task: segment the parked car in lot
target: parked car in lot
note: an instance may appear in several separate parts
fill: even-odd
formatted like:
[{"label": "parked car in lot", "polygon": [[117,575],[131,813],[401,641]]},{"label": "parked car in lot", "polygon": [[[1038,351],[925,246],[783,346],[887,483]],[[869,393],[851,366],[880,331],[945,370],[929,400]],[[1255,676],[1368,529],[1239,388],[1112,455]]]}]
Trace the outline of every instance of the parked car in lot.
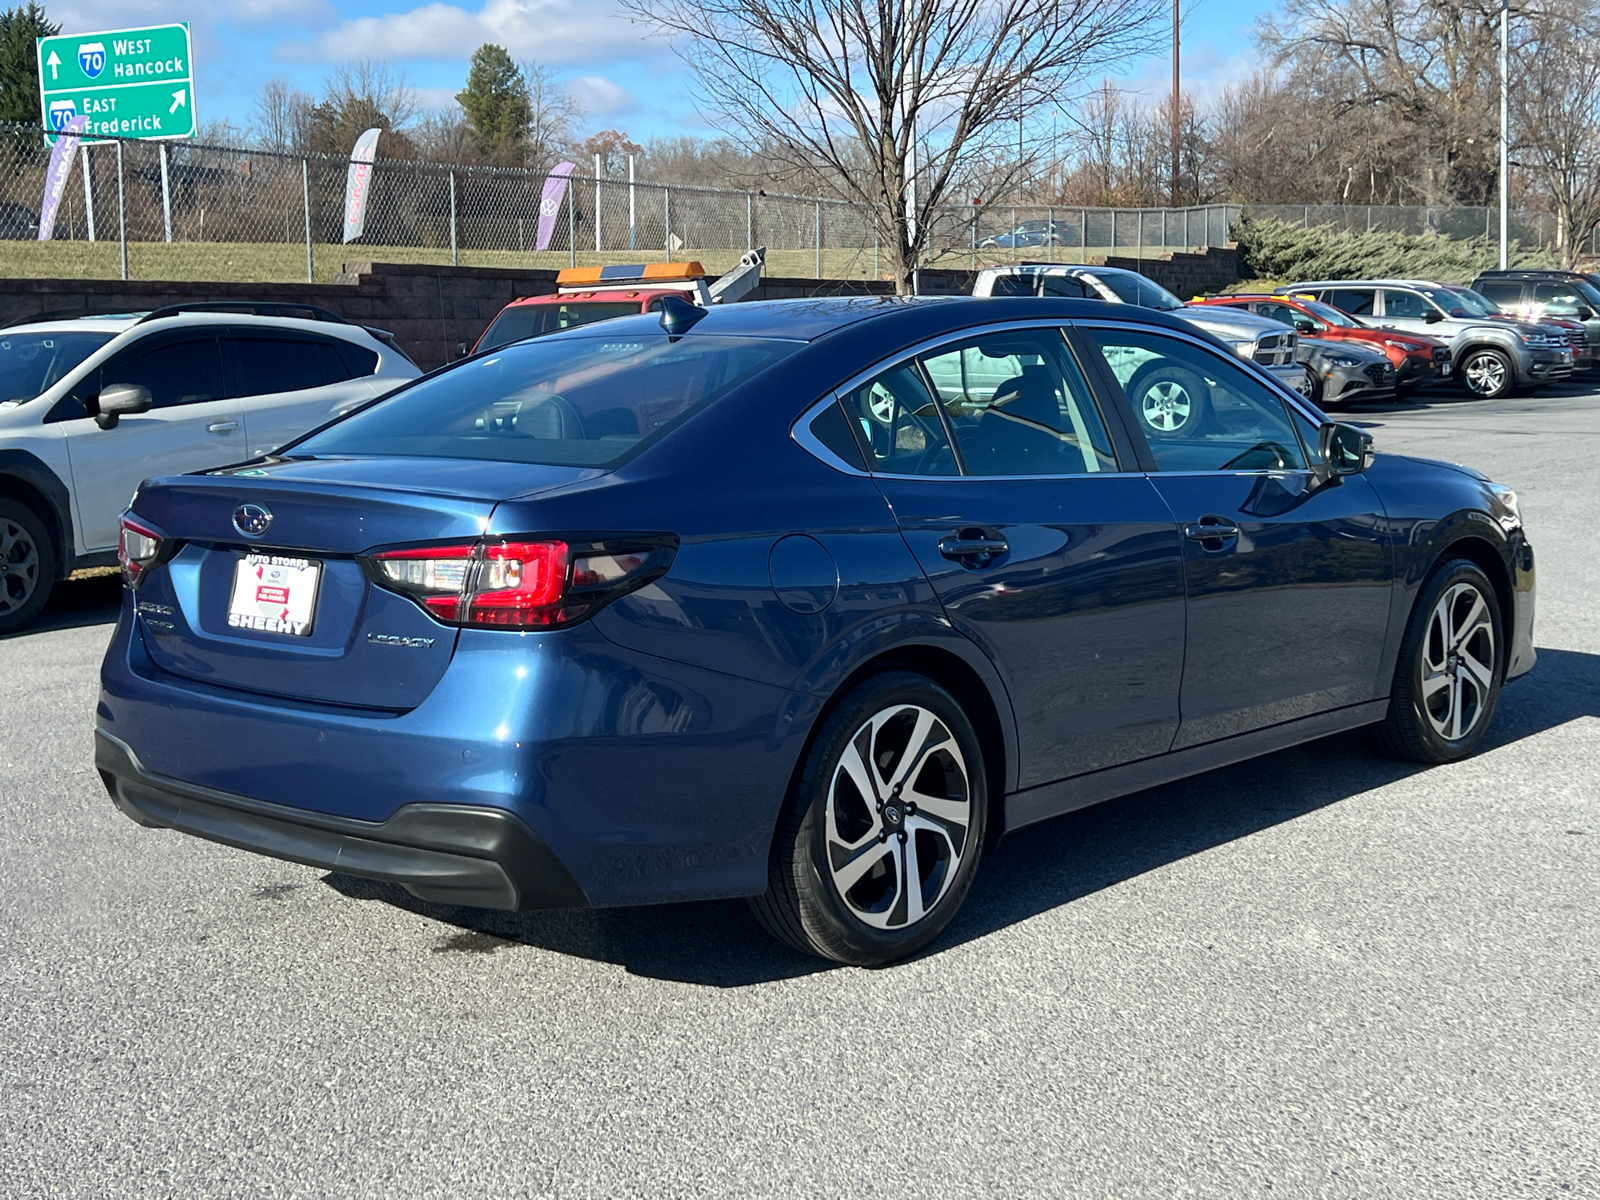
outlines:
[{"label": "parked car in lot", "polygon": [[1080,244],[1079,230],[1067,223],[1050,220],[1030,220],[1019,223],[1011,230],[985,237],[978,242],[978,248],[1020,248],[1069,246]]},{"label": "parked car in lot", "polygon": [[[1188,306],[1157,283],[1135,272],[1100,266],[1091,268],[1060,264],[1017,264],[986,269],[976,278],[974,296],[1060,296],[1131,305],[1169,313],[1213,335],[1242,358],[1257,365],[1283,385],[1305,396],[1312,392],[1312,383],[1298,356],[1298,334],[1283,323],[1242,311]],[[1132,351],[1117,361],[1118,380],[1151,430],[1163,433],[1187,432],[1204,422],[1210,403],[1207,379]]]},{"label": "parked car in lot", "polygon": [[[1061,812],[1343,729],[1371,725],[1393,751],[1426,763],[1461,759],[1481,746],[1503,681],[1533,666],[1534,559],[1512,491],[1465,467],[1380,453],[1179,317],[1135,306],[1058,299],[855,298],[762,302],[626,317],[506,347],[450,366],[270,456],[236,467],[145,482],[122,520],[124,607],[103,664],[95,761],[115,803],[134,820],[341,872],[394,882],[431,901],[505,909],[642,904],[746,895],[765,926],[797,949],[845,962],[879,964],[917,952],[947,926],[995,839]],[[1118,382],[1130,359],[1212,382],[1206,420],[1178,432],[1150,428]]]},{"label": "parked car in lot", "polygon": [[141,313],[36,319],[0,330],[0,634],[23,627],[41,610],[55,582],[80,567],[115,564],[119,516],[142,479],[220,466],[264,454],[421,373],[385,332],[365,329],[310,306],[281,304],[194,304]]},{"label": "parked car in lot", "polygon": [[[1240,293],[1208,297],[1193,303],[1244,309],[1294,326],[1305,341],[1310,338],[1364,346],[1382,351],[1396,371],[1395,387],[1403,397],[1420,385],[1450,379],[1452,370],[1449,346],[1436,338],[1371,328],[1361,320],[1327,304],[1305,297]],[[1325,394],[1312,397],[1320,403],[1327,398]]]},{"label": "parked car in lot", "polygon": [[707,285],[705,268],[698,262],[664,263],[563,268],[558,274],[555,294],[519,298],[503,308],[469,352],[482,353],[517,341],[620,316],[659,311],[669,297],[702,306],[739,301],[759,284],[765,253],[764,247],[746,253],[734,268]]},{"label": "parked car in lot", "polygon": [[1530,389],[1571,376],[1574,355],[1563,331],[1506,317],[1491,303],[1470,290],[1431,281],[1409,280],[1375,280],[1367,281],[1302,281],[1277,289],[1278,294],[1310,297],[1357,317],[1376,328],[1428,335],[1447,341],[1452,353],[1453,371],[1470,393],[1487,398],[1498,398],[1518,389]]},{"label": "parked car in lot", "polygon": [[1392,400],[1396,395],[1396,372],[1386,356],[1376,349],[1358,344],[1301,337],[1296,352],[1311,381],[1310,399],[1320,407]]},{"label": "parked car in lot", "polygon": [[1526,320],[1543,321],[1555,318],[1580,324],[1585,332],[1583,347],[1587,354],[1579,354],[1575,367],[1592,370],[1600,359],[1600,291],[1586,274],[1575,271],[1525,269],[1484,271],[1471,287],[1509,315]]}]

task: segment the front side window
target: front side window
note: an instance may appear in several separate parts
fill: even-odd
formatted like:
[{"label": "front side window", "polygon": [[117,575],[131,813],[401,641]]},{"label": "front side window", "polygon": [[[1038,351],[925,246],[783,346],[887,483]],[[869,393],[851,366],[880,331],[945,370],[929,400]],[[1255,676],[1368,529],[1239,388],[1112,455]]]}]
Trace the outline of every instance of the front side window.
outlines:
[{"label": "front side window", "polygon": [[979,336],[923,356],[923,365],[943,404],[968,474],[983,476],[1062,475],[1117,470],[1110,439],[1085,384],[1056,330],[1026,330]]},{"label": "front side window", "polygon": [[173,342],[145,351],[135,348],[109,361],[100,372],[99,389],[119,384],[142,385],[150,391],[153,408],[166,408],[217,400],[223,397],[221,365],[217,341],[211,337]]},{"label": "front side window", "polygon": [[1256,307],[1257,314],[1280,321],[1293,327],[1298,327],[1297,323],[1303,323],[1308,322],[1315,326],[1317,322],[1304,313],[1285,304],[1276,302],[1263,302]]},{"label": "front side window", "polygon": [[1386,317],[1405,319],[1424,319],[1434,308],[1420,295],[1415,292],[1386,289],[1384,293],[1384,313]]},{"label": "front side window", "polygon": [[510,345],[464,362],[354,414],[291,448],[293,456],[366,455],[456,458],[592,467],[612,467],[719,397],[794,352],[802,343],[777,339],[704,336],[672,337],[656,332],[607,337],[599,329],[588,334]]},{"label": "front side window", "polygon": [[1218,354],[1181,339],[1147,331],[1092,329],[1088,331],[1124,392],[1136,425],[1145,436],[1160,471],[1190,471],[1304,470],[1305,454],[1283,401],[1267,383]]},{"label": "front side window", "polygon": [[857,424],[869,451],[869,469],[887,474],[946,476],[959,474],[942,415],[914,360],[890,370],[842,395],[846,412]]},{"label": "front side window", "polygon": [[42,394],[109,341],[115,334],[99,332],[30,333],[13,331],[0,336],[0,404],[26,402]]},{"label": "front side window", "polygon": [[585,301],[566,303],[518,305],[505,309],[490,326],[477,350],[481,353],[528,338],[541,336],[577,326],[628,315],[637,315],[641,310],[639,302],[629,301],[617,302]]},{"label": "front side window", "polygon": [[[1534,290],[1534,301],[1544,305],[1550,310],[1565,313],[1575,313],[1580,305],[1587,304],[1574,286],[1566,283],[1538,283]],[[1499,300],[1485,289],[1484,293],[1492,299]]]}]

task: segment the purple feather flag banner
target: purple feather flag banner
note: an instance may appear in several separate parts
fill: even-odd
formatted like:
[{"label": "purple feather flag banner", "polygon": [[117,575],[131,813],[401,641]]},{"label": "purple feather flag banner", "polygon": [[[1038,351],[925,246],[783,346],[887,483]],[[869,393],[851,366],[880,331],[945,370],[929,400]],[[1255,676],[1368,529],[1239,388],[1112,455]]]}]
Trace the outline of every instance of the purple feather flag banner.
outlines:
[{"label": "purple feather flag banner", "polygon": [[46,182],[38,229],[38,241],[52,240],[54,226],[60,203],[77,154],[81,134],[88,122],[88,114],[77,114],[63,125],[60,136],[53,147],[46,174]]},{"label": "purple feather flag banner", "polygon": [[576,165],[569,162],[562,162],[552,169],[544,186],[539,207],[536,240],[536,251],[548,251],[554,233],[555,222],[570,184],[569,178]]},{"label": "purple feather flag banner", "polygon": [[369,129],[358,138],[353,148],[347,172],[343,242],[349,243],[363,235],[376,147],[381,129]]}]

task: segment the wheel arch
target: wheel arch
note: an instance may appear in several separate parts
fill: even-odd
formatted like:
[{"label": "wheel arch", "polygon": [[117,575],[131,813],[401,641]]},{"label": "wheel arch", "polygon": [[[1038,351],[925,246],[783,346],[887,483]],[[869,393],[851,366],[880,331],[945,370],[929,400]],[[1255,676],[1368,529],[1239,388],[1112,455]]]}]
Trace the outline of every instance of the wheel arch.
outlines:
[{"label": "wheel arch", "polygon": [[1418,592],[1452,558],[1459,557],[1468,559],[1484,571],[1494,589],[1501,616],[1503,637],[1508,634],[1515,610],[1514,584],[1510,568],[1499,548],[1486,539],[1469,532],[1465,532],[1443,545],[1430,563],[1419,585]]},{"label": "wheel arch", "polygon": [[56,559],[55,578],[64,579],[73,571],[74,556],[73,533],[69,508],[70,498],[65,486],[43,462],[25,451],[0,450],[0,495],[24,505],[41,520],[52,542]]},{"label": "wheel arch", "polygon": [[983,753],[986,790],[986,849],[992,849],[1004,832],[1005,798],[1009,781],[1015,776],[1017,761],[1016,737],[1007,699],[998,680],[991,681],[961,654],[948,647],[924,643],[909,643],[879,652],[861,663],[840,681],[817,710],[791,773],[786,795],[792,795],[816,740],[831,713],[856,686],[875,675],[900,669],[923,675],[952,694],[972,722]]}]

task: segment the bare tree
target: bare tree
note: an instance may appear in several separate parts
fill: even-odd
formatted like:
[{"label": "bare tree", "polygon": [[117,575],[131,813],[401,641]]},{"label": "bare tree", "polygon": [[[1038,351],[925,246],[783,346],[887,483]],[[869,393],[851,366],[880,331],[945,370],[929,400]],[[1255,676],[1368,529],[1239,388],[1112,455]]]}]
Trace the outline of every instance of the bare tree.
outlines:
[{"label": "bare tree", "polygon": [[525,60],[520,65],[526,83],[529,106],[529,121],[525,144],[526,165],[541,170],[550,168],[573,139],[575,123],[583,116],[581,107],[564,86],[557,82],[551,69],[537,61]]},{"label": "bare tree", "polygon": [[1556,218],[1556,247],[1564,267],[1573,266],[1585,235],[1600,219],[1600,20],[1587,4],[1559,4],[1534,16],[1536,39],[1514,94],[1514,144],[1521,167],[1530,171],[1547,196]]},{"label": "bare tree", "polygon": [[265,83],[255,97],[253,128],[257,144],[263,149],[281,153],[291,152],[304,147],[308,121],[313,102],[312,97],[294,88],[283,76],[276,76]]},{"label": "bare tree", "polygon": [[[1017,114],[1028,106],[1058,103],[1090,73],[1153,45],[1165,32],[1163,0],[623,0],[637,18],[672,35],[680,54],[694,71],[710,107],[751,145],[771,146],[799,168],[817,171],[872,221],[899,291],[912,291],[914,272],[941,236],[936,209],[962,193],[971,174],[988,174],[1014,144]],[[1025,164],[1013,162],[1012,181]]]}]

